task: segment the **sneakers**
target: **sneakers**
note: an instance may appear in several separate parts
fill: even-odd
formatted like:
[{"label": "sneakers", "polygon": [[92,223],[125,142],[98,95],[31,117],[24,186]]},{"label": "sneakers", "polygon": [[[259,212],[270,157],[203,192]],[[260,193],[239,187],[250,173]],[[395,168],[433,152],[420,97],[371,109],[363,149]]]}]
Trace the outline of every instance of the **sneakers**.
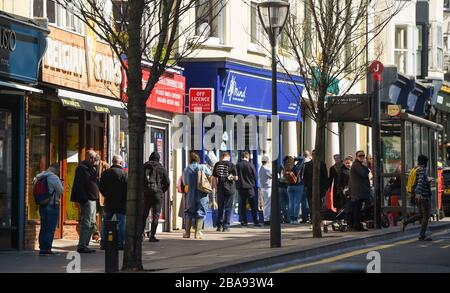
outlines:
[{"label": "sneakers", "polygon": [[149,238],[149,242],[159,242],[160,240],[156,238],[154,237],[156,236],[152,236]]},{"label": "sneakers", "polygon": [[97,252],[93,249],[90,249],[86,247],[87,248],[78,248],[77,251],[79,253],[93,253]]}]

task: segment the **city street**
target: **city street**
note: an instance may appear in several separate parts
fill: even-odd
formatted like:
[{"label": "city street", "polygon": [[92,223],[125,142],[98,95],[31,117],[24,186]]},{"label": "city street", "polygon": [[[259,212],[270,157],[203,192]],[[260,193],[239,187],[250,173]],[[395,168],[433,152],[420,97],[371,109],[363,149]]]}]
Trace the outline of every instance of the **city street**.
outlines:
[{"label": "city street", "polygon": [[339,255],[323,258],[310,262],[304,263],[278,270],[277,272],[290,273],[319,273],[342,272],[364,272],[367,266],[373,259],[368,257],[368,253],[374,251],[379,252],[380,256],[380,265],[381,273],[450,273],[450,230],[446,230],[435,234],[432,242],[420,242],[416,238],[400,241],[385,245],[374,246],[362,249],[355,250]]}]

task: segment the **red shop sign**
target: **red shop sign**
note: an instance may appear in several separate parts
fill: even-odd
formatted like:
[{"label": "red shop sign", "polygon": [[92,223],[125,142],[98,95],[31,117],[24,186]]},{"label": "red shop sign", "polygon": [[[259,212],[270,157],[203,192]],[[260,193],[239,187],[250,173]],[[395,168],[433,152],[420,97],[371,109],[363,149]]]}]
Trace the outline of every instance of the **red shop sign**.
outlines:
[{"label": "red shop sign", "polygon": [[[147,107],[153,109],[161,110],[174,113],[185,113],[185,95],[186,79],[185,77],[175,73],[166,72],[162,75],[152,91],[146,103]],[[126,95],[128,83],[125,72],[123,73],[122,92],[122,100],[127,101],[128,99],[127,95]],[[150,71],[146,68],[144,68],[142,74],[142,82],[144,88],[150,76]]]},{"label": "red shop sign", "polygon": [[189,91],[189,112],[194,113],[214,113],[214,88],[191,88]]}]

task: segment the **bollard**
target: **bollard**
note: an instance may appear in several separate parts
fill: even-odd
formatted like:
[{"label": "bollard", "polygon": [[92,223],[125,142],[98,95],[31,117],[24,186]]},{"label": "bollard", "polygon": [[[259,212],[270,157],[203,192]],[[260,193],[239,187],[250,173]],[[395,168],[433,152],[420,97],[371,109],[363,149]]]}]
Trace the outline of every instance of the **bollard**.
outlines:
[{"label": "bollard", "polygon": [[118,221],[114,220],[105,221],[105,226],[106,232],[105,230],[106,239],[104,243],[105,247],[105,273],[115,273],[119,271],[119,262],[118,239],[118,232],[117,227]]}]

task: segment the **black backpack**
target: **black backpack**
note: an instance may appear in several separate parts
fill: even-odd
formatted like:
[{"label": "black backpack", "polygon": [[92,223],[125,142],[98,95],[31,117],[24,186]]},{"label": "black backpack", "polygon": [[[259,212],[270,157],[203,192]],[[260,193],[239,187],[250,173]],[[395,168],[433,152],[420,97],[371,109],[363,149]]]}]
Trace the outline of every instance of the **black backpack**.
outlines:
[{"label": "black backpack", "polygon": [[145,169],[145,194],[148,196],[154,196],[154,197],[158,195],[160,196],[164,193],[163,192],[161,184],[161,180],[156,168],[152,167],[150,167]]}]

